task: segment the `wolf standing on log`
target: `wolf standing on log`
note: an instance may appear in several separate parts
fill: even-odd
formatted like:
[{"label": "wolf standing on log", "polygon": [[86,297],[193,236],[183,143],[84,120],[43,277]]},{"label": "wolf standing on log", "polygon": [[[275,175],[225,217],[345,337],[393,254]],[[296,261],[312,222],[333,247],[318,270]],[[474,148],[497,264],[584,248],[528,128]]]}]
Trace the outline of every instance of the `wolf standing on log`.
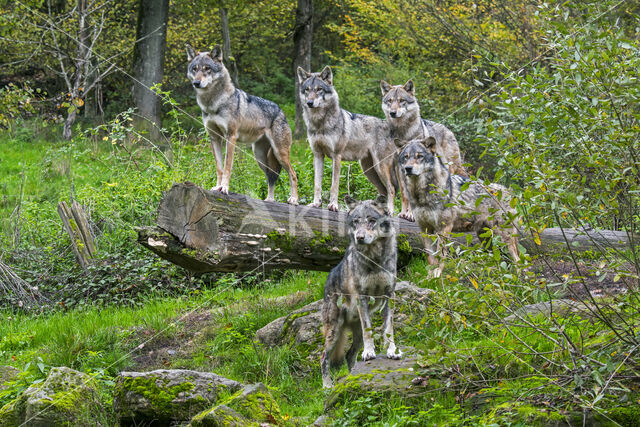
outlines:
[{"label": "wolf standing on log", "polygon": [[[340,108],[338,95],[334,88],[331,68],[327,66],[319,73],[310,73],[300,67],[297,70],[300,90],[299,94],[303,108],[303,117],[307,128],[308,140],[314,155],[314,198],[310,206],[317,207],[322,206],[322,179],[325,155],[332,159],[332,180],[328,210],[338,211],[340,170],[342,161],[359,161],[364,173],[381,195],[387,195],[387,210],[393,214],[395,195],[399,185],[399,178],[395,165],[395,147],[388,134],[388,129],[384,121],[375,117],[352,113]],[[399,216],[410,219],[408,199],[403,195],[402,200],[402,210]]]},{"label": "wolf standing on log", "polygon": [[[519,258],[516,222],[518,213],[509,206],[510,195],[505,187],[499,184],[492,183],[486,186],[462,176],[452,174],[438,153],[436,138],[430,137],[409,141],[396,140],[399,152],[399,166],[403,172],[408,195],[415,218],[422,231],[428,233],[423,238],[425,248],[428,252],[428,260],[431,265],[438,264],[434,254],[441,252],[444,258],[446,247],[439,241],[451,232],[475,232],[481,241],[490,241],[491,237],[485,237],[485,229],[489,229],[494,234],[498,235],[507,246],[509,252],[514,261],[518,262]],[[442,271],[444,261],[442,260],[436,269],[430,272],[430,276],[439,277]],[[435,251],[432,240],[435,240]]]},{"label": "wolf standing on log", "polygon": [[462,165],[458,143],[453,133],[444,125],[421,118],[420,109],[415,93],[415,88],[412,80],[407,81],[404,85],[393,86],[382,79],[381,83],[382,97],[382,108],[385,114],[390,130],[391,138],[406,141],[416,139],[432,137],[437,141],[436,150],[441,159],[447,164],[451,173],[463,176],[469,176]]},{"label": "wolf standing on log", "polygon": [[[275,103],[246,93],[234,87],[228,71],[224,65],[220,46],[215,46],[211,52],[195,52],[191,46],[187,45],[188,69],[188,77],[196,91],[197,102],[202,111],[202,119],[210,139],[216,165],[216,185],[212,190],[228,194],[236,141],[251,144],[257,162],[266,175],[268,184],[268,194],[265,201],[274,201],[275,184],[283,166],[288,172],[292,192],[287,202],[294,205],[298,204],[297,177],[290,163],[290,148],[292,144],[292,135],[284,113]],[[226,157],[223,156],[222,145],[226,142]]]},{"label": "wolf standing on log", "polygon": [[327,388],[332,386],[330,368],[337,368],[344,362],[347,331],[352,331],[352,345],[346,353],[346,361],[350,371],[356,361],[358,352],[364,346],[361,358],[365,361],[376,358],[370,313],[381,309],[383,316],[383,336],[387,357],[391,359],[400,359],[402,354],[396,347],[394,340],[392,310],[389,303],[395,292],[397,255],[396,234],[386,207],[387,201],[386,196],[379,196],[376,200],[359,203],[347,195],[345,200],[350,210],[348,217],[349,233],[351,242],[342,260],[329,274],[325,286],[322,310],[323,332],[325,340],[321,363],[323,387]]}]

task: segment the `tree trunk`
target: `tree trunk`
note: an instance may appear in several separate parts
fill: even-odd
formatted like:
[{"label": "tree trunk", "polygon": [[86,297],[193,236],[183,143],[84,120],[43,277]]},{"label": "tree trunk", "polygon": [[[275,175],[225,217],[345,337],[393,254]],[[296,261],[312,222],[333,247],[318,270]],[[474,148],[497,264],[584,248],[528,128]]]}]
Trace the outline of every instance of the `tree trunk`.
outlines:
[{"label": "tree trunk", "polygon": [[[225,195],[205,190],[191,183],[176,184],[164,194],[158,208],[157,227],[138,228],[138,242],[163,258],[194,272],[245,272],[256,270],[290,269],[328,271],[341,260],[349,241],[346,213],[304,206],[293,206],[281,203],[260,201],[238,194]],[[623,247],[628,244],[627,235],[623,232],[589,230],[585,232],[564,230],[567,239],[575,250],[584,250],[600,246],[609,247]],[[398,235],[398,266],[403,267],[414,257],[424,252],[419,227],[414,223],[394,218],[393,223]],[[540,246],[529,236],[521,236],[521,243],[531,253],[558,252],[567,246],[561,229],[546,229],[540,235]],[[465,242],[464,235],[456,240]]]},{"label": "tree trunk", "polygon": [[154,85],[162,82],[166,42],[169,0],[139,0],[136,39],[134,54],[134,74],[137,80],[134,84],[133,93],[133,101],[141,117],[135,120],[136,127],[140,130],[148,132],[149,139],[156,141],[160,140],[161,116],[161,99],[150,88]]},{"label": "tree trunk", "polygon": [[224,61],[230,66],[231,70],[231,76],[233,83],[237,88],[238,85],[238,72],[236,62],[233,58],[231,52],[231,48],[230,35],[228,21],[228,9],[224,6],[224,2],[220,0],[219,7],[219,12],[221,24],[223,56]]},{"label": "tree trunk", "polygon": [[[313,0],[298,0],[297,5],[296,18],[293,37],[295,58],[293,75],[297,76],[296,68],[301,67],[310,72],[311,51],[313,28]],[[297,77],[295,79],[295,123],[294,138],[299,139],[306,137],[306,129],[302,115],[302,107],[299,96],[299,83]]]}]

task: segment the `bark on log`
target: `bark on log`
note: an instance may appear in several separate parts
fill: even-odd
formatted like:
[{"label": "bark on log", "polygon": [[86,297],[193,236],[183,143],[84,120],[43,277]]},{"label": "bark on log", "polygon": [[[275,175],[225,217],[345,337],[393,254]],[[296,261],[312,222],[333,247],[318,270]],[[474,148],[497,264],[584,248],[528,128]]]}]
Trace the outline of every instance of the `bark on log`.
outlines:
[{"label": "bark on log", "polygon": [[[348,244],[346,212],[333,212],[323,209],[257,200],[240,194],[223,194],[202,189],[194,184],[187,182],[173,185],[170,190],[164,193],[158,209],[157,227],[142,227],[137,230],[139,243],[171,262],[195,272],[232,272],[265,271],[277,269],[294,269],[328,271],[340,261]],[[564,235],[575,250],[593,249],[598,246],[622,248],[629,244],[625,232],[591,230],[587,231],[564,230]],[[393,222],[398,234],[399,267],[406,265],[411,258],[424,253],[418,225],[395,217]],[[541,244],[536,244],[530,236],[521,236],[521,244],[531,253],[556,252],[567,245],[561,229],[546,229],[539,235]],[[464,241],[464,236],[459,236],[457,240]]]}]

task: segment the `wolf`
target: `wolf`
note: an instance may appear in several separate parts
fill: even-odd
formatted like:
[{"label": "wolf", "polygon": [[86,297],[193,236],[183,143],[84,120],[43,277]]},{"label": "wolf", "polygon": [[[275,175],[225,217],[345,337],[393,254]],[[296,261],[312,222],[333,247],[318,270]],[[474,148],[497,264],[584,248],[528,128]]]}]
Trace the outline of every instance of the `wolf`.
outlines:
[{"label": "wolf", "polygon": [[[359,161],[364,173],[381,195],[386,195],[389,212],[393,213],[395,196],[399,183],[399,178],[395,165],[395,149],[385,122],[375,117],[352,113],[340,108],[338,95],[334,88],[332,69],[327,65],[320,73],[311,73],[298,66],[297,72],[299,83],[299,95],[303,109],[303,116],[307,130],[308,140],[314,156],[314,198],[310,206],[317,207],[322,206],[322,179],[325,155],[332,159],[332,179],[328,209],[334,211],[338,211],[338,198],[341,161]],[[399,216],[411,220],[409,214],[409,202],[406,196],[402,196],[402,210]]]},{"label": "wolf", "polygon": [[[450,232],[476,232],[480,240],[488,243],[492,239],[485,237],[485,228],[499,236],[506,245],[511,256],[517,264],[519,260],[517,232],[517,212],[509,206],[510,194],[504,186],[493,183],[486,186],[462,176],[452,174],[438,153],[438,144],[435,138],[431,136],[425,139],[417,139],[410,141],[395,140],[399,152],[398,159],[400,168],[403,172],[405,182],[413,213],[419,226],[424,234],[423,239],[428,255],[428,260],[431,265],[438,264],[434,254],[440,252],[440,240]],[[429,274],[433,277],[439,277],[443,267],[442,259],[440,265]],[[432,235],[435,235],[435,251],[433,248]],[[441,249],[444,256],[444,244]]]},{"label": "wolf", "polygon": [[440,157],[449,167],[451,173],[467,177],[468,175],[462,164],[458,143],[453,133],[444,125],[421,118],[420,108],[415,93],[415,87],[412,80],[407,81],[404,85],[393,86],[381,79],[382,101],[382,107],[389,125],[391,138],[407,141],[415,139],[433,137],[437,142],[437,152]]},{"label": "wolf", "polygon": [[365,201],[360,203],[348,196],[344,199],[350,210],[348,217],[350,244],[342,260],[329,274],[325,285],[323,303],[321,314],[323,323],[324,347],[321,359],[321,369],[324,388],[332,387],[330,368],[337,368],[343,363],[345,356],[345,348],[348,330],[352,332],[352,345],[346,353],[347,365],[350,371],[357,360],[357,354],[363,346],[362,359],[366,361],[376,357],[370,313],[381,309],[383,316],[383,332],[387,358],[400,359],[403,353],[397,349],[394,341],[392,312],[390,301],[394,296],[396,281],[396,270],[397,254],[396,235],[387,206],[387,198],[382,195],[373,201]]},{"label": "wolf", "polygon": [[[246,93],[235,87],[223,62],[222,49],[217,45],[209,52],[197,52],[187,44],[188,71],[187,76],[195,89],[197,102],[202,112],[202,119],[209,137],[216,164],[216,184],[212,190],[228,194],[235,147],[237,142],[251,144],[257,162],[266,175],[268,186],[266,201],[274,201],[275,184],[282,168],[285,168],[289,176],[291,191],[288,203],[296,205],[298,201],[297,178],[290,161],[290,148],[292,144],[292,135],[284,113],[275,103]],[[223,155],[222,146],[226,142],[226,159]]]}]

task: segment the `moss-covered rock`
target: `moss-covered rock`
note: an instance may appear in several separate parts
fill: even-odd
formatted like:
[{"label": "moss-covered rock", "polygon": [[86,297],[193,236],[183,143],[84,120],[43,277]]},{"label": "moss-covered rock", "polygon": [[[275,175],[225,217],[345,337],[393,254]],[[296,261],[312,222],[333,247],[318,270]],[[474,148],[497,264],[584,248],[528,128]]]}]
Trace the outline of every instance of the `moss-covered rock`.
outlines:
[{"label": "moss-covered rock", "polygon": [[65,367],[52,368],[45,382],[30,386],[13,401],[4,406],[0,411],[0,426],[28,425],[33,426],[69,426],[82,425],[89,422],[93,425],[100,425],[100,420],[103,416],[103,411],[98,402],[98,387],[94,379],[88,375]]},{"label": "moss-covered rock", "polygon": [[259,426],[258,421],[252,421],[225,405],[219,405],[197,415],[191,420],[190,427],[232,427]]},{"label": "moss-covered rock", "polygon": [[409,357],[399,360],[388,359],[379,355],[377,358],[366,362],[357,362],[349,375],[339,380],[325,402],[325,409],[329,409],[338,404],[347,402],[353,399],[375,391],[382,399],[389,393],[397,396],[408,395],[416,395],[412,381],[416,376],[414,369],[416,359]]},{"label": "moss-covered rock", "polygon": [[281,414],[279,406],[264,384],[257,383],[246,386],[240,391],[221,402],[220,404],[197,415],[191,421],[191,426],[233,426],[240,425],[244,426],[259,425],[263,423],[267,423],[277,425],[284,425],[285,421]]},{"label": "moss-covered rock", "polygon": [[223,391],[233,393],[240,389],[242,385],[237,382],[212,373],[184,370],[158,370],[147,372],[122,372],[117,379],[114,392],[114,411],[121,424],[134,424],[147,423],[152,421],[166,423],[176,421],[188,421],[194,415],[216,403],[219,395]]}]

